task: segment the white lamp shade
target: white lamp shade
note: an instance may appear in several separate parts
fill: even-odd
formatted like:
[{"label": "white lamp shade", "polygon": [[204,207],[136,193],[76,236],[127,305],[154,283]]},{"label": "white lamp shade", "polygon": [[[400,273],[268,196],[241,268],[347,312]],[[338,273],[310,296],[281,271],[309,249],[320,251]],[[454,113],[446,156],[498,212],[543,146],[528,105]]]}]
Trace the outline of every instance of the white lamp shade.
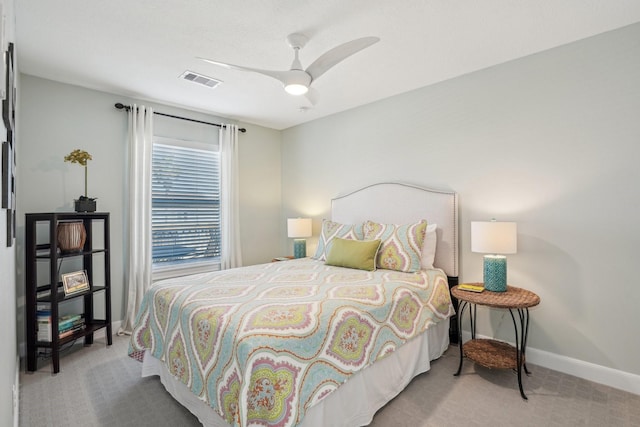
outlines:
[{"label": "white lamp shade", "polygon": [[517,224],[513,222],[486,221],[484,222],[471,222],[471,251],[476,253],[499,254],[513,254],[517,252]]},{"label": "white lamp shade", "polygon": [[289,238],[304,238],[312,236],[312,218],[289,218],[287,221],[287,230]]}]

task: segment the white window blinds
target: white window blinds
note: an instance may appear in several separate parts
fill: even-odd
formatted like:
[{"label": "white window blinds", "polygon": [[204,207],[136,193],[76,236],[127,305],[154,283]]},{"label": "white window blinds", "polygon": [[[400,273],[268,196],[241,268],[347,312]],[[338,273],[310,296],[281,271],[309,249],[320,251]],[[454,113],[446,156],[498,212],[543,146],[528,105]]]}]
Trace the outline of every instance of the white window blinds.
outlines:
[{"label": "white window blinds", "polygon": [[175,141],[166,144],[162,138],[162,143],[154,142],[152,158],[152,256],[154,266],[167,266],[197,261],[218,261],[220,257],[220,167],[219,154],[216,146]]}]

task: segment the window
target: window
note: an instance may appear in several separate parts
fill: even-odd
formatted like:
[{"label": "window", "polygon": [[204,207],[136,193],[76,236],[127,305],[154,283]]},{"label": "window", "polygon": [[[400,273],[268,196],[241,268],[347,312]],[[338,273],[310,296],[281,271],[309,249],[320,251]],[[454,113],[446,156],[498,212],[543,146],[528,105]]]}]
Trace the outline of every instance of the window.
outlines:
[{"label": "window", "polygon": [[155,137],[152,154],[152,254],[154,277],[158,276],[157,272],[175,271],[184,268],[205,265],[206,269],[219,269],[221,240],[220,231],[220,191],[219,154],[217,145]]}]

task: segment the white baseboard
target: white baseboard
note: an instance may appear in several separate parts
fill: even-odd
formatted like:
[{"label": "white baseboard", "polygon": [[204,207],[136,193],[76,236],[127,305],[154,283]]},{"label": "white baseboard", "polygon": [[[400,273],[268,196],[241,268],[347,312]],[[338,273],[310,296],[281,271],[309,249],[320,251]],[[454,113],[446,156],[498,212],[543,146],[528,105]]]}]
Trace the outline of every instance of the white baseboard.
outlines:
[{"label": "white baseboard", "polygon": [[636,394],[640,396],[640,375],[630,373],[595,364],[533,348],[527,348],[526,353],[527,360],[534,364],[578,377],[584,379]]},{"label": "white baseboard", "polygon": [[[639,395],[640,395],[640,375],[630,373],[595,364],[530,347],[527,347],[526,352],[527,361],[533,364],[597,383]],[[471,338],[471,334],[467,331],[463,331],[463,340],[465,341]],[[485,336],[477,335],[478,338],[492,338]]]},{"label": "white baseboard", "polygon": [[20,374],[20,359],[19,354],[16,358],[16,370],[14,384],[12,388],[13,392],[13,427],[19,427],[19,398],[20,394],[19,392],[20,384],[19,380]]}]

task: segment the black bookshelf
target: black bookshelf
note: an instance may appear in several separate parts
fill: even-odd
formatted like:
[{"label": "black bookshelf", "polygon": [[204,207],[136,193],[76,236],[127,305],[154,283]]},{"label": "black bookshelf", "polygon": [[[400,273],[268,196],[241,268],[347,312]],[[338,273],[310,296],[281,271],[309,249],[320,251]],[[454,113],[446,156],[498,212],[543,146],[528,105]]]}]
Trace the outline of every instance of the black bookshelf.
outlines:
[{"label": "black bookshelf", "polygon": [[[82,338],[85,345],[92,345],[95,331],[106,328],[107,345],[112,345],[111,299],[110,292],[110,236],[109,213],[74,213],[26,213],[25,232],[26,263],[25,261],[27,370],[32,372],[38,370],[38,354],[41,349],[49,349],[54,373],[60,372],[60,350],[63,345]],[[81,258],[82,268],[86,271],[90,289],[67,296],[60,280],[59,263],[63,258]],[[57,226],[59,222],[69,220],[82,221],[86,232],[86,238],[83,249],[73,253],[63,253],[57,245]],[[63,338],[59,336],[58,325],[59,317],[59,305],[79,298],[83,299],[83,312],[85,327]],[[38,341],[37,308],[40,304],[49,305],[51,314],[51,341]],[[95,256],[104,256],[103,284],[94,286],[94,260]],[[105,319],[94,318],[94,298],[95,294],[104,294]],[[93,247],[94,228],[102,226],[104,247],[98,248]],[[38,269],[47,267],[47,274],[38,274]],[[38,283],[39,278],[46,277],[46,283]],[[49,243],[37,243],[44,240]]]}]

